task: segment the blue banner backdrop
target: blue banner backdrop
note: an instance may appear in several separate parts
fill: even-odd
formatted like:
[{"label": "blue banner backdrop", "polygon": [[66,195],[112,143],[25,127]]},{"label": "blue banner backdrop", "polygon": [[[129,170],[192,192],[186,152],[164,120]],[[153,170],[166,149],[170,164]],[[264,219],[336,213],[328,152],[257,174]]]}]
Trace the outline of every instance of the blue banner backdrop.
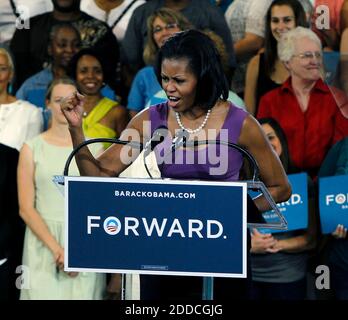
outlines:
[{"label": "blue banner backdrop", "polygon": [[345,228],[348,228],[348,175],[344,175],[340,176],[337,176],[321,178],[319,180],[319,204],[321,227],[324,234],[332,233],[336,228],[338,224],[343,224]]},{"label": "blue banner backdrop", "polygon": [[68,271],[87,271],[158,274],[233,277],[246,277],[246,184],[221,182],[105,178],[65,177],[66,229],[66,254],[65,259]]}]

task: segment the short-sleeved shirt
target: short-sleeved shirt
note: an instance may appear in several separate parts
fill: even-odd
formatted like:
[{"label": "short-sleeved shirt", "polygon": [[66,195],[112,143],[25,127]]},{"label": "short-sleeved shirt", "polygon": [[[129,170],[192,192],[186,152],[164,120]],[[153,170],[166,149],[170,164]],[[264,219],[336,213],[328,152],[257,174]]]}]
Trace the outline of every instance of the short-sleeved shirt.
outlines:
[{"label": "short-sleeved shirt", "polygon": [[1,105],[0,110],[0,143],[19,151],[25,141],[39,134],[42,130],[43,124],[41,111],[33,105],[25,101],[19,100],[11,103]]},{"label": "short-sleeved shirt", "polygon": [[303,112],[295,95],[291,83],[290,77],[282,86],[269,92],[261,98],[257,117],[260,118],[270,117],[275,119],[283,129],[286,136],[289,148],[290,156],[295,167],[305,170],[316,175],[317,171],[330,147],[336,142],[348,135],[348,121],[341,113],[328,86],[320,79],[316,83],[311,92],[307,110]]},{"label": "short-sleeved shirt", "polygon": [[152,66],[147,66],[138,71],[132,83],[131,89],[128,98],[128,104],[127,109],[135,111],[140,111],[145,108],[150,99],[158,92],[162,89],[156,77],[154,69]]}]

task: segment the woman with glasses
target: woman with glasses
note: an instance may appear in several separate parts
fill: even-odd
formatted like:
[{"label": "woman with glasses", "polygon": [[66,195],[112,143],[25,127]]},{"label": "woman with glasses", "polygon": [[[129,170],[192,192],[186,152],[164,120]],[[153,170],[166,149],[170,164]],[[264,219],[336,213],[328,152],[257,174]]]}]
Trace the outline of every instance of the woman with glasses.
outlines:
[{"label": "woman with glasses", "polygon": [[269,92],[261,98],[257,118],[271,117],[278,121],[285,133],[289,146],[289,153],[295,167],[302,171],[306,171],[311,177],[316,177],[319,168],[329,148],[336,142],[348,135],[348,121],[341,113],[328,86],[322,81],[322,49],[320,40],[313,31],[302,27],[298,27],[284,34],[278,44],[278,56],[288,71],[290,76],[282,86]]},{"label": "woman with glasses", "polygon": [[180,13],[167,8],[161,8],[156,11],[148,18],[147,23],[148,38],[144,49],[143,58],[147,66],[141,69],[136,75],[132,83],[131,89],[128,98],[128,108],[132,117],[144,108],[151,97],[162,89],[156,77],[153,66],[158,50],[170,36],[178,32],[191,28],[191,25],[187,19]]},{"label": "woman with glasses", "polygon": [[257,114],[257,110],[260,99],[263,95],[273,89],[278,87],[287,79],[289,75],[288,71],[280,60],[277,54],[277,43],[282,35],[298,26],[305,26],[307,25],[305,12],[300,2],[296,0],[275,0],[271,5],[267,12],[266,19],[264,47],[263,52],[253,57],[250,62],[247,69],[244,100],[248,111],[252,114]]}]

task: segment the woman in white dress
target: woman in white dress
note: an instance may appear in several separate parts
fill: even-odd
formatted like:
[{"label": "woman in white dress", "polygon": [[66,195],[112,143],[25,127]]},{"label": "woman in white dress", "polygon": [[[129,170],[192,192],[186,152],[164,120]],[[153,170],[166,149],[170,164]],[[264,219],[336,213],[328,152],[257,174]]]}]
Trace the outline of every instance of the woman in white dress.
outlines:
[{"label": "woman in white dress", "polygon": [[[60,110],[59,103],[63,97],[77,91],[74,82],[67,78],[55,79],[48,89],[46,100],[47,105],[52,111],[52,125],[48,130],[26,143],[20,153],[18,169],[18,187],[20,214],[27,226],[25,237],[23,257],[23,265],[27,267],[25,274],[24,285],[21,291],[20,299],[50,299],[54,300],[87,299],[101,299],[105,289],[105,274],[64,272],[64,203],[62,195],[52,181],[53,175],[62,174],[66,159],[72,150],[72,143],[68,128],[68,124]],[[70,171],[73,175],[78,175],[78,171],[75,163],[72,163]]]}]

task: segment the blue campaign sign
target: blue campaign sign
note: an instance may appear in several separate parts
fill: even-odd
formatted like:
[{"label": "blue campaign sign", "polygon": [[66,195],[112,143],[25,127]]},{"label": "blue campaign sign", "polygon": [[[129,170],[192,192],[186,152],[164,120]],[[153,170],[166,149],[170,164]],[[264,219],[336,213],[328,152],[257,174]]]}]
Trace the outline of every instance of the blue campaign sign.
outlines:
[{"label": "blue campaign sign", "polygon": [[323,234],[331,233],[335,230],[338,224],[343,224],[345,228],[348,228],[348,175],[344,175],[340,176],[336,176],[321,178],[319,180],[319,205],[321,226]]},{"label": "blue campaign sign", "polygon": [[[258,230],[264,233],[275,233],[291,231],[296,230],[306,229],[308,225],[308,190],[307,173],[301,173],[297,174],[293,174],[287,175],[292,188],[292,194],[289,200],[285,202],[277,204],[281,213],[283,214],[288,224],[287,230],[262,229]],[[263,213],[263,216],[267,223],[272,223],[279,222],[279,219],[273,210]]]},{"label": "blue campaign sign", "polygon": [[68,271],[86,271],[157,274],[232,277],[246,277],[246,183],[138,179],[106,178],[65,177],[66,231],[66,254],[65,259]]}]

